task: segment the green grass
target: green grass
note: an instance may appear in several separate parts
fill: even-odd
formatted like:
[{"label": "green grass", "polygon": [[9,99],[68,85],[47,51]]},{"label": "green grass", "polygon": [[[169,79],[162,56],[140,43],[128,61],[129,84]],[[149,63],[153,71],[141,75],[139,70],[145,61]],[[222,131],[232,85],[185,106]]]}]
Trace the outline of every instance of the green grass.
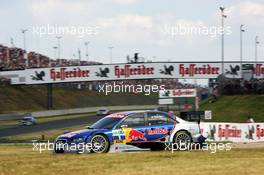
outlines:
[{"label": "green grass", "polygon": [[21,175],[19,174],[33,175],[37,174],[42,175],[64,174],[79,175],[146,175],[172,175],[176,174],[187,175],[228,175],[233,174],[246,175],[250,174],[259,175],[263,174],[264,170],[263,161],[264,163],[264,149],[234,149],[230,151],[224,151],[213,154],[206,152],[199,151],[187,152],[176,152],[172,153],[163,151],[159,152],[131,153],[87,154],[70,154],[58,155],[48,152],[41,153],[33,151],[33,145],[0,145],[0,175]]},{"label": "green grass", "polygon": [[201,111],[202,110],[212,110],[213,114],[213,120],[211,121],[233,122],[245,122],[249,116],[253,117],[255,121],[260,122],[264,122],[264,96],[262,95],[245,95],[243,96],[224,96],[218,97],[218,99],[213,103],[209,103],[209,101],[202,102],[200,106]]},{"label": "green grass", "polygon": [[[84,107],[99,106],[124,105],[146,105],[157,104],[158,100],[157,94],[153,94],[148,96],[137,94],[128,94],[124,93],[120,94],[116,93],[112,93],[107,96],[102,93],[87,90],[87,89],[80,90],[74,89],[68,89],[56,87],[54,90],[54,109],[63,109]],[[264,122],[264,95],[247,95],[243,96],[220,96],[217,101],[213,103],[209,103],[208,100],[200,104],[201,110],[213,110],[213,121],[238,122],[245,122],[248,116],[252,116],[257,122]],[[36,85],[32,86],[0,86],[0,113],[8,113],[18,111],[31,111],[46,110],[46,102],[47,98],[46,93],[46,87],[43,85]]]},{"label": "green grass", "polygon": [[[60,109],[77,108],[98,106],[133,105],[146,105],[157,104],[158,94],[152,94],[148,96],[140,94],[124,93],[113,93],[106,95],[103,93],[92,91],[85,89],[78,90],[77,88],[67,88],[53,87],[53,99],[54,109]],[[47,89],[45,85],[34,85],[30,86],[0,86],[0,113],[9,113],[16,112],[33,111],[46,110],[47,104]]]}]

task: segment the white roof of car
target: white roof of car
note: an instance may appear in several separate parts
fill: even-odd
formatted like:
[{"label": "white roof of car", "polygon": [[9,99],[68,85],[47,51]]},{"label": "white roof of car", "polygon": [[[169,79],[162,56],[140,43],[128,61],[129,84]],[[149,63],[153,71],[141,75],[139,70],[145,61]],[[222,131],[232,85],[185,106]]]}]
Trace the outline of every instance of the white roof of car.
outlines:
[{"label": "white roof of car", "polygon": [[23,117],[23,119],[33,119],[35,117],[29,116],[27,117]]}]

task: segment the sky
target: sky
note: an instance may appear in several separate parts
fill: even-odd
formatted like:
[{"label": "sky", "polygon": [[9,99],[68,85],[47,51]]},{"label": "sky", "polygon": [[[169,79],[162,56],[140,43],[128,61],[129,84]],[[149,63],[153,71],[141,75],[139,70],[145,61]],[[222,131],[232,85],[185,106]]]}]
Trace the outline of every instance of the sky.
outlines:
[{"label": "sky", "polygon": [[[221,61],[221,36],[218,30],[221,29],[221,19],[219,7],[224,6],[227,17],[225,20],[225,61],[238,61],[240,57],[240,25],[244,23],[243,44],[243,60],[254,61],[255,53],[255,36],[259,36],[258,54],[259,60],[264,61],[264,0],[183,0],[72,0],[0,0],[0,14],[2,18],[2,23],[0,26],[0,43],[11,47],[11,38],[13,38],[13,44],[17,47],[23,48],[23,36],[20,29],[29,29],[26,33],[26,49],[29,51],[35,51],[53,58],[58,56],[54,51],[54,46],[58,46],[56,36],[62,37],[60,40],[60,57],[70,59],[77,55],[79,50],[83,60],[99,61],[105,63],[110,63],[110,51],[109,47],[114,47],[112,50],[112,59],[113,63],[125,62],[128,54],[131,58],[136,51],[146,60],[159,61]],[[89,41],[88,48],[89,59],[85,55],[87,51],[84,43]],[[55,28],[64,30],[55,32]],[[189,32],[187,32],[191,29],[196,29]]]}]

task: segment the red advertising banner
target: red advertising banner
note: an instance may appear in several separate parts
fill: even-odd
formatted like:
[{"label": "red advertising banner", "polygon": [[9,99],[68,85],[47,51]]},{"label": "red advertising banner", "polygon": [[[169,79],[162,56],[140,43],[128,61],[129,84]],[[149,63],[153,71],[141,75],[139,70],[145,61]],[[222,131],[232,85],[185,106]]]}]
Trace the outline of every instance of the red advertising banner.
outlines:
[{"label": "red advertising banner", "polygon": [[207,141],[222,141],[241,142],[257,142],[264,141],[264,123],[203,123],[202,121],[201,125],[201,129],[202,133],[207,139]]}]

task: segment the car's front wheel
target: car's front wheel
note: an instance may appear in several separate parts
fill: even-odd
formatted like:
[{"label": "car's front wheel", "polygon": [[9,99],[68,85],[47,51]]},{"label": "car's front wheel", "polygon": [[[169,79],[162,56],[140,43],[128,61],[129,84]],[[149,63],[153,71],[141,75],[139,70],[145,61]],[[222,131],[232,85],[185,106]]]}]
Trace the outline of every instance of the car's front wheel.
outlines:
[{"label": "car's front wheel", "polygon": [[105,153],[109,151],[110,145],[109,141],[107,137],[103,135],[97,134],[98,135],[94,135],[91,139],[91,143],[92,149],[91,151],[97,153]]}]

